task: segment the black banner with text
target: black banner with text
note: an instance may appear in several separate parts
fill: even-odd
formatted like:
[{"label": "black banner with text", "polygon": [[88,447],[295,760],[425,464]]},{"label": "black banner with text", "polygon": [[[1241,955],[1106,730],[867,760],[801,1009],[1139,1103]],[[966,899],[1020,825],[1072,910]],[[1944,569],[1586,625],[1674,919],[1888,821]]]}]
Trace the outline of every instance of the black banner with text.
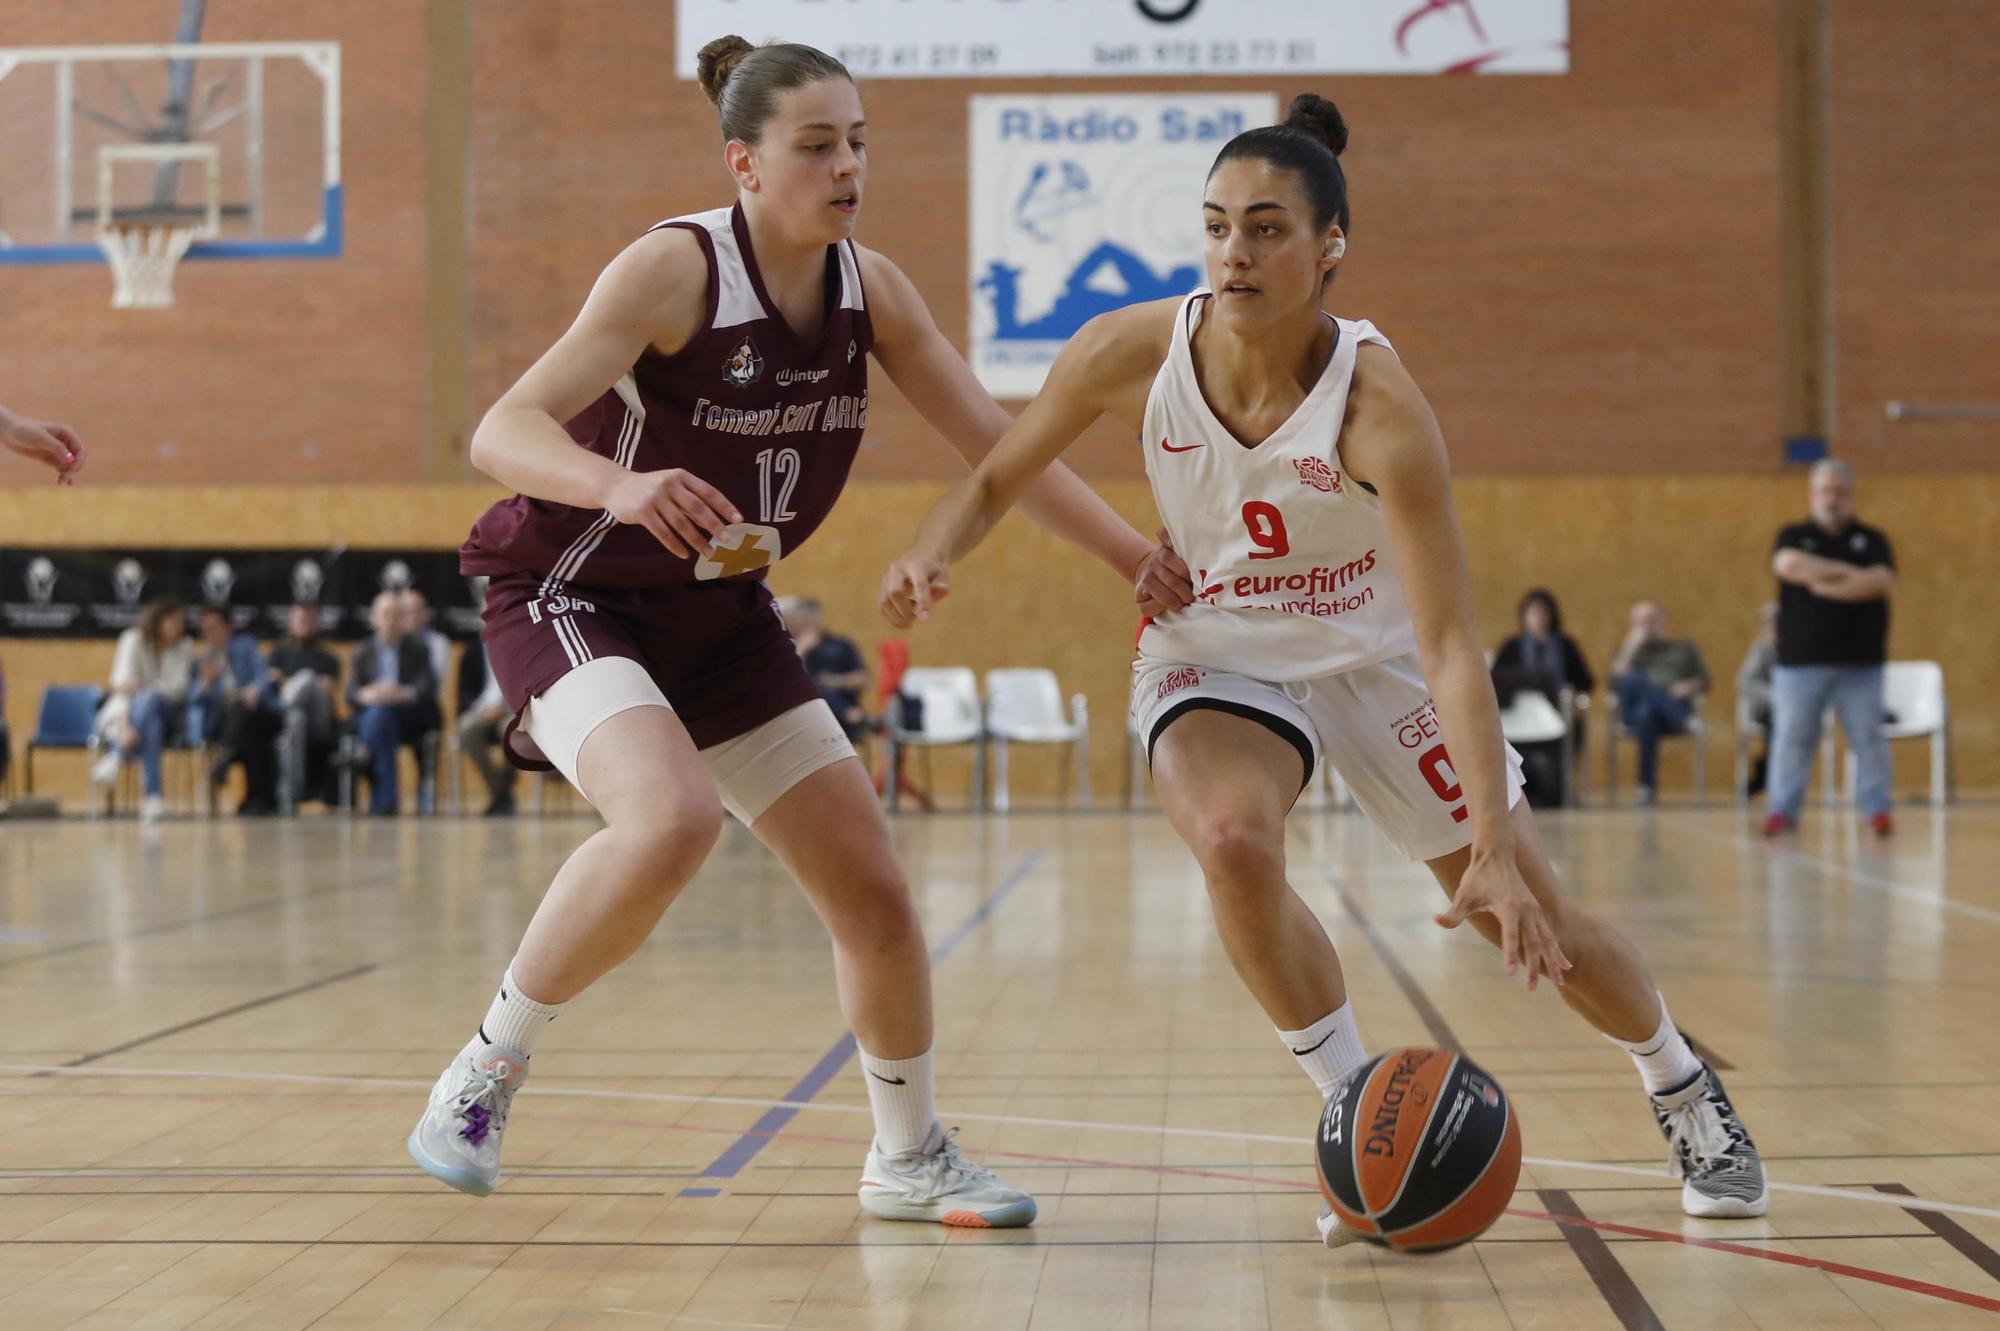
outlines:
[{"label": "black banner with text", "polygon": [[305,602],[319,606],[322,632],[341,640],[367,637],[369,604],[380,591],[412,589],[422,592],[433,608],[434,627],[454,639],[476,636],[479,628],[478,602],[472,584],[459,574],[456,550],[409,552],[346,549],[42,548],[0,547],[0,636],[113,637],[136,622],[147,602],[166,595],[183,601],[191,616],[206,604],[227,605],[237,626],[267,639],[283,634],[291,604]]}]

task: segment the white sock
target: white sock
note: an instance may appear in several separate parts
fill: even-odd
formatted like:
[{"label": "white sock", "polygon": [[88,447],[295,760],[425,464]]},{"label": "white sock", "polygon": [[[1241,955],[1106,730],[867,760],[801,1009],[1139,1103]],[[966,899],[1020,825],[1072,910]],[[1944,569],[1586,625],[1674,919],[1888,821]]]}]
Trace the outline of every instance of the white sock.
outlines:
[{"label": "white sock", "polygon": [[557,1016],[561,1006],[539,1003],[521,992],[509,967],[504,976],[495,998],[479,1028],[479,1042],[500,1047],[528,1057],[542,1032]]},{"label": "white sock", "polygon": [[1649,1094],[1656,1095],[1685,1086],[1701,1071],[1702,1065],[1684,1037],[1679,1033],[1668,1012],[1664,996],[1660,995],[1660,1025],[1652,1036],[1641,1042],[1627,1042],[1605,1036],[1631,1055]]},{"label": "white sock", "polygon": [[1277,1034],[1325,1098],[1329,1097],[1347,1074],[1367,1061],[1350,1001],[1301,1031],[1278,1030]]},{"label": "white sock", "polygon": [[926,1149],[937,1125],[933,1056],[931,1049],[911,1058],[896,1060],[880,1059],[863,1050],[858,1050],[875,1125],[875,1144],[884,1156],[906,1156]]}]

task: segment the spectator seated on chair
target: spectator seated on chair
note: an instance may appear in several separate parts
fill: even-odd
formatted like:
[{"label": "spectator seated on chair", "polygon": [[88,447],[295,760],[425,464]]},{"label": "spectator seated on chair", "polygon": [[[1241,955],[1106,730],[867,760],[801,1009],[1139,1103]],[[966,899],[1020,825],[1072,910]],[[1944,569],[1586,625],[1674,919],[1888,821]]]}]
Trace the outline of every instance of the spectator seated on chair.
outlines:
[{"label": "spectator seated on chair", "polygon": [[[1539,587],[1525,594],[1518,607],[1520,631],[1500,645],[1492,666],[1493,683],[1503,710],[1523,688],[1540,693],[1561,712],[1564,707],[1563,691],[1569,689],[1572,699],[1588,699],[1597,683],[1577,643],[1563,630],[1560,609],[1552,593]],[[1517,745],[1522,757],[1530,802],[1537,807],[1561,804],[1573,773],[1560,771],[1560,740]],[[1572,707],[1563,719],[1570,728],[1571,752],[1579,756],[1584,753],[1583,717]]]},{"label": "spectator seated on chair", "polygon": [[1750,646],[1737,674],[1737,714],[1739,727],[1761,733],[1764,737],[1764,749],[1753,758],[1741,795],[1748,800],[1762,793],[1766,785],[1773,706],[1772,681],[1777,655],[1776,625],[1778,610],[1776,603],[1767,603],[1760,608],[1760,629]]},{"label": "spectator seated on chair", "polygon": [[96,733],[108,750],[92,771],[93,785],[107,791],[114,785],[124,762],[140,761],[143,774],[142,817],[151,821],[163,812],[163,765],[166,746],[180,740],[195,650],[187,636],[184,605],[171,596],[151,601],[136,624],[119,635],[110,677],[110,692],[96,719]]},{"label": "spectator seated on chair", "polygon": [[237,813],[243,816],[265,816],[276,812],[276,745],[283,719],[278,694],[255,639],[248,632],[234,631],[227,606],[209,604],[201,610],[199,634],[201,646],[190,688],[189,733],[218,748],[208,778],[217,788],[226,782],[230,768],[241,762],[245,772],[246,796]]},{"label": "spectator seated on chair", "polygon": [[384,591],[373,600],[369,617],[375,633],[353,650],[346,698],[354,715],[356,735],[367,751],[371,814],[390,817],[399,811],[398,750],[405,744],[415,745],[439,726],[438,686],[424,639],[407,631],[408,622],[399,593]]},{"label": "spectator seated on chair", "polygon": [[321,611],[316,603],[303,601],[289,607],[286,636],[272,646],[266,663],[281,707],[280,779],[292,805],[305,798],[320,798],[331,805],[329,786],[333,774],[330,761],[337,739],[336,703],[341,673],[340,661],[322,642],[320,633]]},{"label": "spectator seated on chair", "polygon": [[6,683],[4,668],[4,661],[0,661],[0,789],[6,789],[8,776],[11,769],[11,739],[5,716]]},{"label": "spectator seated on chair", "polygon": [[1663,737],[1687,733],[1698,696],[1706,691],[1710,681],[1699,649],[1691,640],[1667,638],[1667,618],[1664,609],[1656,602],[1642,601],[1633,606],[1628,633],[1613,656],[1610,672],[1623,724],[1638,746],[1638,802],[1649,805],[1657,799],[1658,747]]},{"label": "spectator seated on chair", "polygon": [[872,728],[861,702],[862,693],[868,687],[869,673],[862,655],[852,641],[825,630],[820,603],[810,598],[784,598],[779,607],[805,667],[850,741]]},{"label": "spectator seated on chair", "polygon": [[516,813],[515,788],[520,773],[502,754],[505,727],[512,714],[505,701],[499,683],[488,666],[482,642],[476,639],[468,643],[459,663],[457,732],[460,747],[477,769],[490,797],[483,816],[504,817]]},{"label": "spectator seated on chair", "polygon": [[429,654],[433,677],[441,685],[449,674],[449,640],[433,625],[433,611],[424,593],[415,588],[408,588],[398,592],[398,602],[402,613],[405,632],[416,637],[423,642]]}]

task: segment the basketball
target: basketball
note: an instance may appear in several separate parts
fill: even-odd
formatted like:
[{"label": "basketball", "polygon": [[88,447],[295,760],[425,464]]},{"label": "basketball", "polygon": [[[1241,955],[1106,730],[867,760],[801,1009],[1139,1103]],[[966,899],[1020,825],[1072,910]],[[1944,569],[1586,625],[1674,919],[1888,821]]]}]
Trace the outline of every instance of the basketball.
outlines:
[{"label": "basketball", "polygon": [[1467,1058],[1434,1048],[1406,1047],[1388,1051],[1356,1070],[1326,1102],[1316,1138],[1317,1175],[1323,1194],[1342,1222],[1381,1244],[1405,1252],[1441,1251],[1475,1239],[1501,1215],[1516,1186],[1522,1159],[1519,1123],[1500,1085]]}]

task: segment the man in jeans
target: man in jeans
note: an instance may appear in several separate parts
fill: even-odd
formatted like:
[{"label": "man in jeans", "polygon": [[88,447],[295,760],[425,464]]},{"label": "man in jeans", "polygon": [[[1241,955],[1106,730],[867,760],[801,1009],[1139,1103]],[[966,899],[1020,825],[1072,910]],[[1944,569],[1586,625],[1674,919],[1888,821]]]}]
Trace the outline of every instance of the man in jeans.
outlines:
[{"label": "man in jeans", "polygon": [[1613,655],[1610,672],[1623,724],[1636,740],[1638,751],[1637,802],[1645,806],[1656,802],[1658,752],[1662,737],[1685,733],[1693,713],[1694,699],[1708,688],[1709,678],[1698,647],[1691,640],[1667,638],[1665,610],[1655,602],[1643,601],[1633,606],[1627,635]]},{"label": "man in jeans", "polygon": [[1876,837],[1892,833],[1890,760],[1885,736],[1883,693],[1890,596],[1895,584],[1895,563],[1885,534],[1855,520],[1852,472],[1844,463],[1828,459],[1814,466],[1810,480],[1811,520],[1781,529],[1771,564],[1780,582],[1776,665],[1773,671],[1773,726],[1766,836],[1795,830],[1826,706],[1836,708],[1858,767],[1858,804]]}]

